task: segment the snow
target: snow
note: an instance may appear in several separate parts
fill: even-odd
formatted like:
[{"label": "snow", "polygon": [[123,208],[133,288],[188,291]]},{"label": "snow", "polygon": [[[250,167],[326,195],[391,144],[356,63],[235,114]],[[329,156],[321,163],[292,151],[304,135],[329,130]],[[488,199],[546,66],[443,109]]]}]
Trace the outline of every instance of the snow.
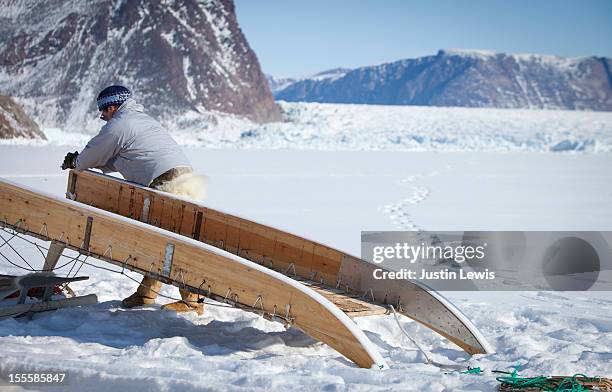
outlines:
[{"label": "snow", "polygon": [[289,78],[275,77],[266,73],[265,75],[270,89],[273,94],[277,92],[282,90],[298,80],[294,78]]},{"label": "snow", "polygon": [[496,56],[498,53],[491,51],[486,50],[470,49],[452,48],[450,49],[443,49],[439,52],[449,55],[462,56],[467,57],[471,57],[483,59]]},{"label": "snow", "polygon": [[193,78],[190,73],[191,66],[191,62],[188,56],[183,56],[183,74],[185,78],[187,85],[187,89],[190,99],[195,100],[197,96],[197,92],[196,85]]},{"label": "snow", "polygon": [[576,66],[582,61],[583,61],[588,57],[566,57],[528,53],[517,53],[509,54],[485,50],[471,49],[444,49],[439,52],[450,56],[451,55],[474,58],[482,60],[486,60],[498,56],[508,57],[514,59],[520,67],[521,63],[537,62],[547,66],[556,71],[568,72],[575,71]]},{"label": "snow", "polygon": [[[237,91],[238,87],[234,84],[235,78],[231,76],[236,74],[240,63],[239,59],[241,54],[239,51],[240,49],[244,50],[246,49],[235,44],[232,38],[233,34],[228,21],[229,15],[226,9],[215,2],[207,2],[201,9],[212,30],[218,46],[222,49],[212,64],[220,75],[224,75],[229,87]],[[243,82],[238,80],[239,84]]]},{"label": "snow", "polygon": [[317,81],[325,80],[334,81],[346,75],[352,69],[344,68],[336,68],[317,73],[311,76],[310,79]]},{"label": "snow", "polygon": [[[170,125],[176,138],[184,145],[214,148],[243,148],[273,149],[280,148],[322,150],[390,150],[413,151],[496,151],[500,152],[521,151],[545,152],[556,151],[593,152],[612,152],[612,113],[551,110],[495,109],[469,108],[439,108],[433,107],[303,103],[280,102],[284,122],[257,125],[236,117],[213,115],[199,121],[192,119],[188,127],[182,127],[176,122]],[[214,124],[208,121],[214,116]]]},{"label": "snow", "polygon": [[[351,105],[282,104],[289,122],[252,128],[262,136],[237,144],[239,134],[252,125],[230,118],[197,134],[175,133],[198,171],[209,176],[208,205],[258,221],[264,221],[354,254],[360,254],[360,231],[406,229],[447,230],[612,230],[612,166],[610,113],[465,109],[370,107]],[[202,318],[192,314],[178,315],[158,309],[171,299],[159,298],[156,305],[127,311],[119,307],[119,300],[132,293],[137,284],[130,278],[85,265],[79,274],[91,276],[88,281],[70,285],[80,294],[97,293],[99,305],[48,312],[29,319],[0,320],[0,371],[62,369],[69,372],[68,390],[108,391],[123,390],[296,390],[385,390],[452,391],[493,390],[498,384],[490,370],[505,370],[519,363],[524,376],[582,373],[612,377],[612,298],[609,292],[452,292],[444,293],[479,329],[497,353],[470,357],[447,340],[404,317],[400,325],[423,345],[438,362],[467,364],[485,369],[483,376],[447,373],[423,362],[423,357],[402,334],[392,316],[375,316],[357,319],[357,323],[380,352],[390,368],[381,372],[358,368],[336,352],[300,332],[235,309],[208,305]],[[63,197],[68,176],[58,168],[66,152],[82,148],[88,136],[45,130],[51,141],[37,144],[17,143],[0,145],[0,177]],[[400,130],[422,136],[422,142],[391,145],[376,140]],[[41,255],[26,243],[16,243],[31,259],[42,265]],[[0,273],[20,273],[15,269],[0,259]],[[178,298],[178,289],[164,286],[162,294]],[[586,142],[584,148],[562,144],[566,141]],[[90,260],[94,265],[119,269],[100,261]],[[281,135],[294,135],[293,142],[282,142]],[[337,143],[341,133],[354,142]],[[363,151],[373,144],[379,150]],[[137,281],[141,276],[129,273]]]},{"label": "snow", "polygon": [[507,56],[526,61],[536,61],[547,62],[551,64],[572,63],[582,60],[587,57],[565,57],[532,53],[517,53],[507,54],[502,52],[488,51],[490,50],[470,49],[452,48],[450,49],[442,49],[441,52],[450,55],[481,58],[488,58],[498,56]]},{"label": "snow", "polygon": [[272,92],[275,93],[280,91],[292,84],[297,82],[306,81],[304,80],[320,81],[327,80],[331,82],[341,78],[352,70],[348,68],[335,68],[329,70],[323,71],[312,75],[295,77],[287,78],[278,78],[267,74],[268,81]]},{"label": "snow", "polygon": [[[547,110],[468,108],[303,103],[280,102],[284,122],[256,124],[241,117],[203,110],[186,112],[181,116],[163,122],[183,146],[230,149],[260,149],[351,150],[487,152],[557,152],[590,153],[612,152],[612,112],[599,112]],[[50,146],[82,145],[104,124],[91,113],[92,125],[83,133],[65,131],[55,128],[43,128]],[[32,144],[39,145],[44,142],[21,140],[0,140],[0,144]]]},{"label": "snow", "polygon": [[160,34],[161,37],[167,42],[169,46],[174,47],[175,45],[175,38],[176,32],[173,28],[170,32],[165,32]]}]

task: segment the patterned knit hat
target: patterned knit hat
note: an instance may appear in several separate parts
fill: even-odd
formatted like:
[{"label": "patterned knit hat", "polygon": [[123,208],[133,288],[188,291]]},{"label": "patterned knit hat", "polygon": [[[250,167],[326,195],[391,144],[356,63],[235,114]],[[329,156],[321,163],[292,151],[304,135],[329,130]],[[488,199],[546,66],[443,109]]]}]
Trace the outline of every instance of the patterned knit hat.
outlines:
[{"label": "patterned knit hat", "polygon": [[117,85],[114,85],[107,87],[100,92],[97,98],[97,105],[99,110],[101,111],[112,105],[120,106],[122,104],[129,98],[131,97],[131,93],[129,89],[123,86]]}]

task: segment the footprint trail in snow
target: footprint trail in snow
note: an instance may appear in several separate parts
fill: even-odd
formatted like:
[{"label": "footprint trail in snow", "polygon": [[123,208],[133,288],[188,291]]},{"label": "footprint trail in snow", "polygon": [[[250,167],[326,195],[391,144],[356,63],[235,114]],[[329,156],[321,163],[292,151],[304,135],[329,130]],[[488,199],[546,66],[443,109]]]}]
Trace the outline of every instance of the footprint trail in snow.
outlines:
[{"label": "footprint trail in snow", "polygon": [[[423,231],[423,229],[414,220],[410,212],[413,206],[422,202],[429,197],[431,190],[423,185],[415,184],[419,181],[427,177],[434,177],[441,173],[437,170],[428,173],[412,175],[399,181],[400,184],[405,187],[410,187],[411,193],[408,197],[392,203],[387,204],[382,207],[382,211],[388,216],[394,226],[399,230]],[[451,167],[447,164],[444,169],[448,171]]]},{"label": "footprint trail in snow", "polygon": [[421,229],[413,220],[408,211],[410,210],[410,206],[421,202],[427,198],[430,192],[427,188],[420,186],[412,186],[412,194],[408,197],[397,202],[388,204],[383,207],[383,211],[387,214],[393,225],[400,230],[419,230]]}]

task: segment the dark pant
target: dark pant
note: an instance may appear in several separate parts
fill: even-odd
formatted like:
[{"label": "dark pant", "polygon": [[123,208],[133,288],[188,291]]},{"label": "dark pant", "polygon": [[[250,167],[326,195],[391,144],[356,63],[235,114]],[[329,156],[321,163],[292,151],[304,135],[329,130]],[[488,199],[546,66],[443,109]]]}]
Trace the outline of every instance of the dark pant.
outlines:
[{"label": "dark pant", "polygon": [[193,172],[191,167],[184,166],[180,166],[169,170],[154,179],[148,186],[155,189],[159,187],[165,183],[171,181],[184,174]]}]

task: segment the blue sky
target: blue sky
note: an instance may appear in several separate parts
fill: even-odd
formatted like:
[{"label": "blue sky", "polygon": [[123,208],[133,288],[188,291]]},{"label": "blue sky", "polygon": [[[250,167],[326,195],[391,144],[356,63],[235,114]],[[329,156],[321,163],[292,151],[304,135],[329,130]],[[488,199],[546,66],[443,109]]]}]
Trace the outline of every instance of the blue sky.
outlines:
[{"label": "blue sky", "polygon": [[441,48],[481,49],[512,53],[537,53],[564,56],[612,56],[612,0],[530,0],[485,1],[477,0],[454,1],[350,0],[235,0],[238,21],[251,46],[255,51],[265,72],[279,77],[307,75],[339,66],[356,67],[434,54]]}]

